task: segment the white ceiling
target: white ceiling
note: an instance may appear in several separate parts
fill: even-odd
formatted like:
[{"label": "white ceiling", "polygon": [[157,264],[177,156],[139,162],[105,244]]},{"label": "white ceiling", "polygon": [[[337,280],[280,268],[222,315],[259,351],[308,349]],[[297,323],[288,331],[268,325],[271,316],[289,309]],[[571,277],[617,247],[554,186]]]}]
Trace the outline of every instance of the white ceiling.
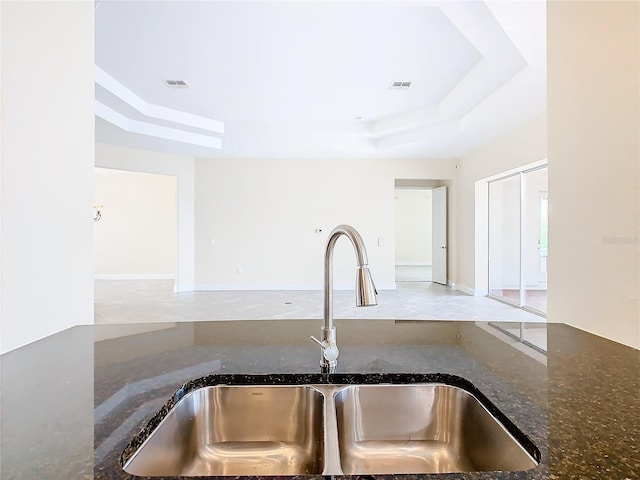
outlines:
[{"label": "white ceiling", "polygon": [[[460,156],[546,109],[545,1],[492,2],[414,1],[137,1],[97,0],[96,5],[96,141],[198,157],[251,158],[436,158]],[[167,79],[186,80],[191,89],[171,89],[162,82]],[[389,89],[392,81],[411,81],[409,90]]]}]

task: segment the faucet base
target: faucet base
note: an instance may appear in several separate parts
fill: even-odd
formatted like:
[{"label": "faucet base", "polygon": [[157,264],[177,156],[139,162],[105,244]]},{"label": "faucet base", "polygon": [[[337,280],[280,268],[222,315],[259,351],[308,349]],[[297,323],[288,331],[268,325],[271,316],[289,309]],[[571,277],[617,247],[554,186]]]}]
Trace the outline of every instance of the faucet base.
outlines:
[{"label": "faucet base", "polygon": [[322,373],[334,373],[337,365],[338,350],[336,344],[337,335],[335,326],[328,328],[323,326],[321,329],[321,349],[320,364]]},{"label": "faucet base", "polygon": [[323,365],[322,362],[320,366],[321,368],[321,373],[324,374],[334,374],[336,371],[336,365]]}]

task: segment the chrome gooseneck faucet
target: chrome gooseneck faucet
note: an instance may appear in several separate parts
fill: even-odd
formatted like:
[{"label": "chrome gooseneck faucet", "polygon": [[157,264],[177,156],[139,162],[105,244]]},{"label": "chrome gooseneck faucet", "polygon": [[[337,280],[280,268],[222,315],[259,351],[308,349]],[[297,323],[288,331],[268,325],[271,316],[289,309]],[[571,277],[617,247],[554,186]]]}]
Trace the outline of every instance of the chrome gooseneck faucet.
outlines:
[{"label": "chrome gooseneck faucet", "polygon": [[334,373],[337,363],[337,358],[339,353],[336,342],[336,329],[333,323],[333,275],[332,262],[334,247],[338,238],[343,235],[349,238],[355,250],[358,266],[356,280],[356,307],[377,305],[376,297],[377,292],[369,271],[365,245],[359,233],[352,227],[348,225],[339,225],[330,234],[326,245],[324,272],[324,324],[321,330],[321,341],[312,336],[311,339],[321,346],[321,357],[320,364],[323,373]]}]

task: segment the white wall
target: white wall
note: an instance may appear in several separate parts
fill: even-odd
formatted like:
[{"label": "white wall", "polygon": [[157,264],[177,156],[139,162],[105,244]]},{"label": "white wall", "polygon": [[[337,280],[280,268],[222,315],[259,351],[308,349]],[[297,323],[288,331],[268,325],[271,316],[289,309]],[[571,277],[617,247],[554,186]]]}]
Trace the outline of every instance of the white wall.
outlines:
[{"label": "white wall", "polygon": [[94,27],[92,2],[20,2],[2,1],[0,54],[1,72],[1,150],[0,154],[1,232],[1,287],[0,352],[5,352],[75,325],[93,323],[92,223],[94,138]]},{"label": "white wall", "polygon": [[[417,161],[347,160],[298,161],[294,160],[213,160],[197,159],[196,167],[196,289],[318,289],[322,287],[324,248],[330,229],[341,223],[351,224],[360,232],[366,244],[372,273],[379,289],[395,289],[394,201],[395,179],[426,178],[450,179],[454,177],[455,163],[449,160]],[[355,257],[347,239],[341,239],[337,245],[334,260],[335,285],[340,288],[354,288]],[[316,228],[323,228],[321,235],[314,232]]]},{"label": "white wall", "polygon": [[175,278],[177,263],[177,180],[175,176],[162,175],[96,168],[95,183],[95,202],[103,206],[101,219],[94,223],[94,268],[97,278]]},{"label": "white wall", "polygon": [[[457,276],[458,287],[469,293],[486,294],[487,282],[487,206],[486,179],[499,174],[538,162],[544,162],[547,155],[547,131],[546,114],[533,119],[460,159],[460,167],[458,171],[458,211],[457,223],[458,253]],[[476,202],[476,198],[484,199],[484,202]]]},{"label": "white wall", "polygon": [[640,349],[640,239],[640,3],[636,2],[549,2],[548,7],[548,84],[550,232],[548,317],[550,321],[567,323],[627,345]]},{"label": "white wall", "polygon": [[[2,221],[0,216],[0,354],[3,352],[1,343],[2,329],[2,269],[1,265],[2,245]],[[2,17],[2,2],[0,2],[0,120],[1,122],[3,109],[2,104],[2,79],[3,77],[1,44],[2,36],[2,26],[3,22]],[[2,142],[3,132],[2,126],[0,123],[0,212],[2,212],[2,186],[3,178],[2,170],[3,153]],[[2,407],[3,403],[1,389],[0,387],[0,432],[3,431],[2,422]],[[0,448],[0,473],[2,470],[2,448]],[[2,372],[2,356],[0,355],[0,372]]]},{"label": "white wall", "polygon": [[395,194],[395,245],[396,264],[432,264],[432,192],[428,189],[396,189]]},{"label": "white wall", "polygon": [[95,165],[99,167],[138,172],[142,172],[169,175],[177,177],[178,239],[178,264],[177,269],[176,292],[192,291],[194,287],[195,256],[194,247],[194,159],[167,154],[101,144],[95,144]]}]

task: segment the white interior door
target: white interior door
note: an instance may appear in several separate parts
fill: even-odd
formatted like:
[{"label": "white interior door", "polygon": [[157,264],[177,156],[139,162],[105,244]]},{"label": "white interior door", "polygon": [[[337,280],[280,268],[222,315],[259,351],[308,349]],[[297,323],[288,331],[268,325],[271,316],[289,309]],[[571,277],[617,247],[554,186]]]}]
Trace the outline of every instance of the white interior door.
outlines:
[{"label": "white interior door", "polygon": [[447,186],[434,188],[432,192],[432,278],[434,282],[447,285]]}]

